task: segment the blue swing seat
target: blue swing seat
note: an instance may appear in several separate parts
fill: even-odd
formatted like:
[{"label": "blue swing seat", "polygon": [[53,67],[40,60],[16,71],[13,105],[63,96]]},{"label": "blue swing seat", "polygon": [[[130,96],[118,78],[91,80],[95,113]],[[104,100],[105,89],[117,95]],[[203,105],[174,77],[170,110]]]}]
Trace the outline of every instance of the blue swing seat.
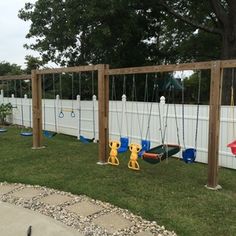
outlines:
[{"label": "blue swing seat", "polygon": [[182,151],[182,157],[186,164],[187,163],[193,163],[195,161],[196,157],[196,149],[194,148],[189,148]]},{"label": "blue swing seat", "polygon": [[8,132],[6,131],[8,130],[4,128],[0,128],[0,133]]},{"label": "blue swing seat", "polygon": [[33,136],[33,133],[31,132],[21,132],[20,135],[23,136],[28,137],[29,136]]},{"label": "blue swing seat", "polygon": [[44,136],[48,138],[50,138],[54,137],[57,133],[56,132],[52,132],[47,130],[44,130],[43,133]]},{"label": "blue swing seat", "polygon": [[129,145],[128,147],[129,142],[129,138],[127,137],[121,137],[120,140],[121,145],[119,149],[118,148],[118,153],[123,153],[128,151]]},{"label": "blue swing seat", "polygon": [[80,136],[80,140],[81,142],[86,144],[90,143],[94,141],[94,138],[92,139],[87,138],[81,135]]},{"label": "blue swing seat", "polygon": [[142,148],[140,152],[138,154],[139,157],[142,157],[144,153],[145,152],[149,150],[150,150],[151,142],[148,140],[141,140],[141,144]]}]

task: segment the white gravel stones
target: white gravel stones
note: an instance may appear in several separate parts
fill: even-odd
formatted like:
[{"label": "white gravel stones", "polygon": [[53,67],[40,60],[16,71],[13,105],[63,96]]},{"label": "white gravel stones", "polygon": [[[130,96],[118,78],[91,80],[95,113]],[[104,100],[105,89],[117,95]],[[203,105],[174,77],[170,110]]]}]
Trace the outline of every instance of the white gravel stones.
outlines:
[{"label": "white gravel stones", "polygon": [[[177,236],[174,232],[167,231],[165,227],[157,225],[156,221],[152,222],[143,219],[139,216],[134,215],[127,210],[119,208],[107,203],[92,199],[83,195],[78,196],[73,194],[55,190],[44,187],[19,184],[0,183],[0,201],[6,202],[27,208],[53,218],[67,225],[76,229],[86,236],[116,236],[120,235],[124,236],[141,235],[145,235],[162,236]],[[111,227],[107,224],[101,223],[104,218],[106,222],[107,217],[112,220],[121,219],[121,224],[114,225],[118,222],[113,223]],[[27,197],[23,196],[25,191]],[[53,196],[56,196],[57,202]],[[87,207],[87,211],[83,207]]]}]

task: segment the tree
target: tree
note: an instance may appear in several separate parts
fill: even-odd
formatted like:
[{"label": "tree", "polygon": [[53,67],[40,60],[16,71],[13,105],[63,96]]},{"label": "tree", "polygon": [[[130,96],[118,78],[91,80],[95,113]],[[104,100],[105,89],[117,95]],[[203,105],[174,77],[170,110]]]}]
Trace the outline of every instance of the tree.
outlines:
[{"label": "tree", "polygon": [[[178,0],[168,1],[164,1],[160,0],[160,3],[166,11],[170,16],[174,16],[176,22],[175,27],[178,25],[182,25],[188,27],[192,27],[192,33],[194,29],[198,31],[195,35],[187,36],[187,41],[192,42],[191,38],[199,38],[200,35],[206,35],[203,37],[204,43],[208,48],[207,51],[214,49],[213,54],[211,52],[209,58],[200,58],[212,60],[213,59],[236,59],[236,0],[217,0],[199,1],[195,0],[187,1]],[[224,77],[223,96],[222,96],[224,104],[229,104],[230,100],[231,74],[231,70],[225,70]],[[188,44],[181,43],[179,48],[183,51],[182,49]],[[192,47],[196,45],[192,44],[191,43],[190,47],[194,48],[195,52],[198,52],[197,48]],[[206,39],[210,39],[210,42],[214,42],[212,46],[211,43],[205,41]],[[195,55],[195,60],[199,58],[196,54]],[[236,86],[236,80],[234,80],[234,86]]]},{"label": "tree", "polygon": [[[134,0],[71,0],[67,1],[59,0],[38,0],[35,4],[27,3],[24,8],[20,10],[19,17],[23,20],[32,22],[27,38],[36,37],[36,43],[24,47],[39,51],[44,61],[53,61],[62,65],[71,65],[95,63],[107,63],[114,67],[127,66],[138,66],[150,64],[171,63],[223,59],[232,59],[236,57],[236,12],[235,0],[166,0],[152,0],[148,1]],[[223,89],[225,102],[230,101],[228,93],[230,85],[228,78]],[[226,77],[230,76],[227,71]]]},{"label": "tree", "polygon": [[32,55],[26,55],[25,58],[26,63],[25,61],[26,67],[25,72],[26,74],[30,74],[31,72],[31,70],[36,69],[38,69],[45,64],[42,60],[39,59],[41,58],[30,56]]},{"label": "tree", "polygon": [[22,74],[22,71],[21,66],[20,66],[16,64],[11,64],[8,62],[3,61],[1,62],[0,63],[0,76],[7,75],[17,75]]},{"label": "tree", "polygon": [[20,10],[19,17],[26,21],[32,20],[32,23],[27,38],[36,37],[37,39],[36,43],[29,45],[25,45],[25,47],[37,50],[45,61],[50,60],[62,65],[70,65],[94,63],[108,63],[113,66],[131,66],[156,63],[158,59],[160,63],[163,57],[158,48],[156,40],[158,39],[158,13],[153,18],[153,12],[150,11],[148,6],[140,0],[122,0],[118,1],[114,0],[94,0],[90,1],[82,0],[75,0],[65,1],[59,0],[55,1],[49,0],[39,0],[34,4],[26,3],[25,8]]}]

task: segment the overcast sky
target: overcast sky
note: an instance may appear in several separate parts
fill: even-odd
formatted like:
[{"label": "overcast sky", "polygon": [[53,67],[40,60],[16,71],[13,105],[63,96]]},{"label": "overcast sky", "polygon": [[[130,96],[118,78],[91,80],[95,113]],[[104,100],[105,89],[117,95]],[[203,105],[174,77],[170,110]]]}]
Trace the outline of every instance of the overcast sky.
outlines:
[{"label": "overcast sky", "polygon": [[34,2],[37,0],[0,0],[0,7],[1,11],[0,18],[0,62],[4,61],[12,63],[15,63],[24,67],[24,57],[29,54],[36,56],[37,54],[31,51],[27,50],[23,48],[23,44],[30,42],[25,37],[29,29],[30,23],[19,19],[17,15],[19,10],[24,7],[25,2]]}]

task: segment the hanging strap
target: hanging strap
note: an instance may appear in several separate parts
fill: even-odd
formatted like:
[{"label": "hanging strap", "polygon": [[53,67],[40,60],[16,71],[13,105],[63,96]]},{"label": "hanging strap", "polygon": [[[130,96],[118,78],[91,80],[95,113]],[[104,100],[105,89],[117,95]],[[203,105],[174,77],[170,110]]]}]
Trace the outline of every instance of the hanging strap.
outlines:
[{"label": "hanging strap", "polygon": [[29,108],[29,125],[31,129],[32,118],[31,115],[31,103],[29,98],[31,98],[31,102],[32,101],[31,90],[31,82],[30,80],[29,80],[28,84],[29,82],[28,89],[28,94]]},{"label": "hanging strap", "polygon": [[64,116],[63,110],[61,109],[63,109],[62,104],[62,76],[60,73],[59,77],[60,91],[60,105],[61,105],[60,109],[59,118],[63,118]]},{"label": "hanging strap", "polygon": [[[141,126],[142,127],[141,130],[144,130],[144,121],[145,111],[145,107],[147,107],[147,111],[149,111],[148,102],[148,94],[149,96],[148,91],[148,74],[146,74],[145,82],[144,97],[143,103],[144,101],[143,108],[143,113],[142,117]],[[145,135],[146,141],[147,139],[150,135],[149,129],[147,125],[146,136]],[[150,113],[149,114],[150,116]],[[149,120],[149,117],[148,118]]]},{"label": "hanging strap", "polygon": [[[127,137],[129,136],[128,132],[129,130],[127,116],[127,111],[126,102],[124,108],[123,106],[123,101],[122,103],[122,116],[121,127],[121,131],[123,131],[123,124],[124,126],[123,122],[124,118],[125,118],[126,126]],[[126,95],[126,75],[124,75],[123,80],[123,95]],[[123,113],[124,115],[125,117],[123,117]]]},{"label": "hanging strap", "polygon": [[185,140],[185,130],[184,121],[185,117],[184,112],[185,114],[184,109],[184,101],[185,103],[184,98],[184,78],[181,78],[182,82],[182,128],[183,142],[184,149],[186,149]]},{"label": "hanging strap", "polygon": [[81,136],[81,117],[82,119],[81,114],[82,116],[81,111],[81,72],[79,72],[79,94],[80,98],[78,110],[79,114],[79,133]]},{"label": "hanging strap", "polygon": [[180,146],[180,141],[179,128],[178,123],[177,112],[175,100],[175,89],[173,88],[172,96],[173,100],[174,108],[175,122],[176,126],[177,136],[178,145]]},{"label": "hanging strap", "polygon": [[93,138],[95,141],[96,132],[95,127],[96,129],[96,125],[95,121],[96,123],[95,118],[95,108],[94,103],[93,96],[95,96],[94,80],[94,71],[92,71],[92,104],[93,108],[92,106],[93,116]]},{"label": "hanging strap", "polygon": [[162,139],[162,145],[164,145],[165,141],[167,127],[168,117],[169,111],[170,97],[172,89],[172,85],[171,85],[168,92],[168,98],[167,102],[168,100],[167,106],[166,115],[165,115],[164,128]]},{"label": "hanging strap", "polygon": [[7,79],[6,84],[7,82],[7,103],[9,103],[9,83]]},{"label": "hanging strap", "polygon": [[24,126],[24,115],[23,112],[24,114],[23,109],[23,100],[22,95],[23,97],[22,86],[22,80],[20,80],[20,95],[21,99],[20,97],[21,101],[21,115],[22,129]]},{"label": "hanging strap", "polygon": [[46,91],[45,84],[45,74],[43,74],[42,77],[43,87],[42,85],[43,89],[43,98],[44,102],[43,103],[44,116],[43,119],[44,117],[43,129],[46,130],[46,106],[45,102],[46,104],[45,98],[46,100],[46,93],[45,89]]},{"label": "hanging strap", "polygon": [[53,79],[52,77],[53,81],[53,89],[54,103],[54,117],[55,129],[56,134],[57,132],[57,117],[56,102],[56,95],[55,80],[55,75],[53,72]]},{"label": "hanging strap", "polygon": [[[116,102],[115,103],[115,109],[117,122],[120,138],[121,136],[121,128],[118,115],[118,110],[116,96],[116,91],[115,82],[115,78],[113,74],[112,79],[112,91],[111,95],[112,103]],[[112,129],[113,121],[113,117],[112,115],[111,123],[111,127]]]},{"label": "hanging strap", "polygon": [[150,134],[150,125],[152,112],[153,104],[155,100],[155,96],[156,97],[156,101],[157,101],[158,93],[158,83],[157,85],[156,80],[153,85],[152,97],[151,102],[150,108],[149,110],[148,121],[146,133],[146,137],[145,135],[146,141],[147,139]]},{"label": "hanging strap", "polygon": [[137,98],[136,83],[135,75],[133,75],[133,102],[135,102],[136,106],[137,117],[138,121],[138,126],[140,134],[141,140],[143,135],[142,132],[140,118],[138,103]]},{"label": "hanging strap", "polygon": [[17,109],[17,83],[16,85],[17,80],[14,80],[14,90],[15,102],[15,106]]},{"label": "hanging strap", "polygon": [[200,103],[201,87],[201,70],[198,75],[198,92],[197,107],[197,116],[196,123],[195,138],[195,149],[197,149],[197,142],[198,132],[199,116]]},{"label": "hanging strap", "polygon": [[75,118],[74,105],[73,98],[74,100],[74,74],[72,71],[71,80],[71,95],[72,99],[71,97],[72,101],[72,105],[71,116],[73,118]]}]

